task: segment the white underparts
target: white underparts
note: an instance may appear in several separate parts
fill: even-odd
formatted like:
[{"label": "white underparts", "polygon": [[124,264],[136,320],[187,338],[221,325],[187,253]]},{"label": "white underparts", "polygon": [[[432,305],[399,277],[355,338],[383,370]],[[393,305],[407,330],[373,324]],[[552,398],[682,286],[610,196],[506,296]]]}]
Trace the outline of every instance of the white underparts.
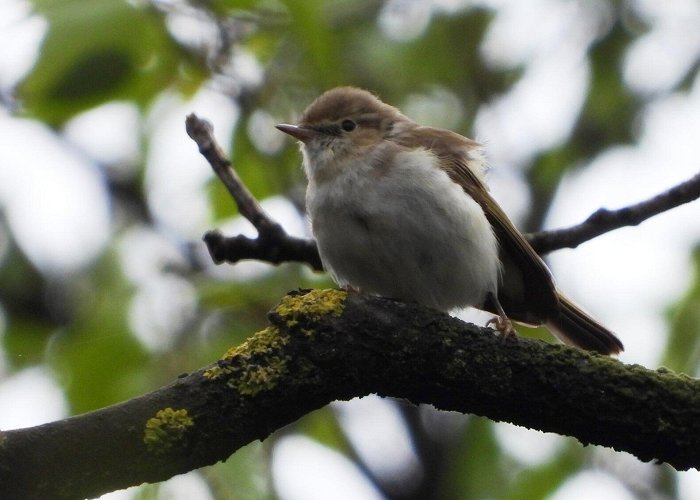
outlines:
[{"label": "white underparts", "polygon": [[[438,167],[438,158],[426,149],[410,151],[401,150],[388,157],[393,160],[387,164],[385,152],[361,156],[369,162],[352,159],[335,166],[331,176],[318,175],[325,181],[315,182],[312,174],[307,194],[307,206],[323,263],[336,282],[342,286],[349,285],[362,291],[423,304],[443,310],[482,304],[488,292],[496,292],[499,272],[498,247],[493,231],[480,206]],[[307,174],[310,167],[305,156]]]}]

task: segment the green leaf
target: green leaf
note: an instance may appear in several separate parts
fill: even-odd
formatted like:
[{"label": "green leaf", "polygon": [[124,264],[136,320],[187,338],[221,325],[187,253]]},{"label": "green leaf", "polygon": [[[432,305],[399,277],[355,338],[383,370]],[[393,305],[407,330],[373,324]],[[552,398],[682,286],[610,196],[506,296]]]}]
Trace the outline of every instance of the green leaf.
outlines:
[{"label": "green leaf", "polygon": [[450,474],[451,480],[445,483],[455,491],[444,492],[446,498],[501,498],[507,490],[507,475],[503,465],[503,454],[494,436],[493,423],[484,417],[470,417],[466,431],[452,462]]},{"label": "green leaf", "polygon": [[695,375],[700,365],[700,337],[697,333],[700,329],[700,246],[693,253],[694,275],[690,287],[678,304],[671,308],[668,314],[671,325],[670,336],[662,363],[666,367],[678,372],[682,372],[691,375]]},{"label": "green leaf", "polygon": [[589,56],[592,72],[591,87],[587,95],[587,100],[573,136],[581,157],[590,158],[608,146],[619,143],[631,143],[633,139],[633,121],[639,109],[639,102],[625,85],[621,74],[622,62],[633,39],[630,33],[620,26],[615,26],[602,40],[592,47]]},{"label": "green leaf", "polygon": [[78,60],[69,71],[62,76],[50,89],[52,99],[69,101],[74,100],[98,98],[103,94],[115,91],[128,79],[131,71],[131,61],[125,52],[107,48],[100,52],[84,54],[83,59]]},{"label": "green leaf", "polygon": [[549,462],[526,470],[517,475],[510,487],[508,495],[503,497],[515,500],[525,498],[546,498],[553,494],[569,477],[579,471],[582,467],[586,456],[590,454],[590,450],[584,450],[576,440],[569,437],[563,450]]},{"label": "green leaf", "polygon": [[[351,455],[352,448],[348,437],[340,425],[338,418],[330,406],[326,406],[305,416],[305,417],[297,422],[294,430],[305,435],[330,448],[345,454],[346,456]],[[277,437],[283,435],[278,433]]]},{"label": "green leaf", "polygon": [[152,388],[147,386],[145,372],[148,367],[147,353],[130,332],[127,319],[132,292],[131,287],[122,277],[113,254],[108,254],[96,265],[91,283],[85,283],[73,299],[76,304],[76,315],[71,325],[55,338],[48,353],[48,361],[59,375],[59,382],[63,383],[73,413],[80,413],[103,407],[143,393]]},{"label": "green leaf", "polygon": [[306,1],[297,1],[287,3],[292,19],[291,30],[309,63],[305,70],[313,73],[303,75],[313,81],[321,82],[324,88],[341,84],[344,78],[344,60],[339,56],[343,49],[338,31],[331,28],[329,15],[331,5],[327,3],[320,4]]},{"label": "green leaf", "polygon": [[75,114],[110,100],[132,100],[141,105],[145,105],[162,90],[174,84],[184,87],[196,88],[204,76],[203,68],[174,42],[166,30],[163,17],[153,9],[135,6],[122,0],[94,0],[88,3],[76,0],[36,0],[35,5],[37,12],[45,16],[50,25],[37,63],[19,89],[25,110],[30,114],[51,124],[61,124]]},{"label": "green leaf", "polygon": [[224,462],[199,470],[212,492],[214,498],[237,500],[258,500],[270,497],[270,485],[267,479],[270,473],[266,446],[259,442],[253,442],[238,450]]},{"label": "green leaf", "polygon": [[45,297],[47,285],[43,277],[14,243],[10,247],[0,266],[0,317],[3,321],[2,344],[10,369],[18,369],[35,364],[43,359],[46,347],[62,320],[61,315],[65,313],[60,306],[53,309],[47,306]]}]

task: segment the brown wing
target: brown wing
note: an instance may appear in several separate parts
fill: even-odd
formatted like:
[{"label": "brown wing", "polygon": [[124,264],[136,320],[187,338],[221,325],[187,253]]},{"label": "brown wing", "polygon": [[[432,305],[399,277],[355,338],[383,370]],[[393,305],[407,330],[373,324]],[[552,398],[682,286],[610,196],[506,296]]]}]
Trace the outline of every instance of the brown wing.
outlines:
[{"label": "brown wing", "polygon": [[[461,185],[465,192],[471,196],[479,203],[492,226],[499,243],[499,256],[504,267],[498,293],[498,299],[507,315],[513,320],[530,324],[541,324],[547,319],[558,315],[559,307],[557,293],[548,268],[521,234],[489,193],[479,174],[475,173],[468,165],[467,151],[481,147],[476,142],[452,132],[425,127],[417,127],[410,131],[404,131],[396,138],[396,142],[405,146],[417,143],[434,152],[442,159],[441,166],[447,172],[451,179]],[[496,314],[495,307],[487,301],[482,308]]]}]

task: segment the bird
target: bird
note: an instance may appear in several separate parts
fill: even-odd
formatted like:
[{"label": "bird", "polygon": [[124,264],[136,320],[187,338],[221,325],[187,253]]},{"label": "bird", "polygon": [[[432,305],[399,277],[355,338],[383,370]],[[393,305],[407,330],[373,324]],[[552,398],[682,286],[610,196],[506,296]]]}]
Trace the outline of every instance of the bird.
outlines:
[{"label": "bird", "polygon": [[512,321],[531,326],[545,325],[559,340],[587,351],[610,355],[623,351],[622,341],[558,290],[548,268],[487,190],[485,149],[477,142],[450,130],[420,125],[367,90],[353,87],[336,87],[320,95],[305,110],[297,124],[280,124],[275,127],[299,141],[307,180],[306,208],[324,269],[341,288],[415,303],[448,312],[471,306],[496,315],[489,323],[506,336],[513,335]]}]

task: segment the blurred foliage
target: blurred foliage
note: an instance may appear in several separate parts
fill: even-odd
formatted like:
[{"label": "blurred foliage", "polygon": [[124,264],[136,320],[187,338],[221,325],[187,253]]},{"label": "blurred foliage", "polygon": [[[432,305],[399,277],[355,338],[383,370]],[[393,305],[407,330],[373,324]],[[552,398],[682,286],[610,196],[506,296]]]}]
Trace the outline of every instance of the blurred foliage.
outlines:
[{"label": "blurred foliage", "polygon": [[38,60],[32,72],[22,85],[21,96],[30,114],[50,124],[60,124],[78,112],[111,100],[131,100],[145,107],[164,89],[174,84],[181,90],[196,90],[206,75],[204,63],[191,55],[173,40],[165,29],[163,14],[146,5],[138,7],[123,1],[99,0],[90,3],[89,8],[81,0],[53,1],[39,1],[33,2],[37,12],[47,19],[49,28]]},{"label": "blurred foliage", "polygon": [[[372,89],[386,101],[400,105],[411,95],[427,95],[439,88],[458,98],[463,112],[454,128],[469,132],[479,107],[509,93],[523,77],[525,66],[489,64],[481,48],[496,13],[493,9],[469,7],[430,11],[432,3],[370,0],[197,0],[185,1],[65,0],[31,0],[34,12],[47,20],[47,30],[36,64],[16,89],[11,89],[24,116],[44,122],[60,134],[69,120],[104,103],[118,101],[135,103],[144,122],[150,120],[156,101],[167,93],[190,97],[202,89],[215,89],[235,102],[241,112],[231,140],[234,164],[255,195],[262,199],[281,193],[300,206],[303,179],[296,147],[262,151],[249,127],[259,112],[279,121],[290,121],[318,92],[337,85],[356,85]],[[103,169],[115,216],[113,235],[102,256],[82,271],[68,275],[42,273],[22,254],[4,220],[0,218],[0,236],[7,234],[9,242],[0,247],[0,307],[5,320],[3,338],[7,377],[37,363],[48,365],[63,388],[71,413],[83,412],[141,394],[210,362],[264,324],[266,312],[286,290],[319,284],[308,271],[297,265],[280,266],[253,278],[219,277],[201,254],[190,249],[201,244],[167,232],[154,221],[144,180],[147,164],[141,159],[132,176],[116,181]],[[331,408],[315,412],[283,432],[300,432],[348,456],[388,498],[543,498],[593,461],[592,452],[568,441],[547,463],[530,466],[510,456],[495,435],[493,423],[483,418],[461,416],[461,425],[448,440],[435,438],[446,432],[419,419],[434,410],[409,408],[403,411],[425,475],[415,490],[390,490],[391,482],[362,462]],[[636,94],[623,82],[621,64],[631,44],[647,31],[646,24],[632,15],[628,2],[599,0],[594,7],[609,17],[585,53],[591,73],[583,106],[567,140],[535,155],[521,166],[534,196],[526,229],[538,229],[564,174],[610,147],[635,141],[635,121],[649,96]],[[120,255],[119,240],[130,228],[144,226],[162,235],[183,253],[177,265],[155,270],[162,276],[176,276],[197,292],[195,316],[168,333],[170,342],[157,348],[142,341],[134,331],[132,310],[139,286],[127,277]],[[224,463],[199,471],[213,498],[263,498],[285,493],[271,491],[269,451],[277,438],[271,437],[265,445],[251,444]],[[700,345],[696,333],[700,327],[700,252],[695,253],[696,274],[687,293],[669,315],[672,327],[664,364],[675,370],[696,374],[700,360]],[[213,179],[206,187],[213,227],[235,214],[235,207],[223,187]],[[379,19],[402,19],[405,9],[425,24],[412,35],[410,22],[392,39]],[[234,63],[240,55],[252,58],[262,69],[262,79],[253,79]],[[207,28],[193,37],[183,36],[173,25],[188,18]],[[653,498],[673,498],[676,494],[672,481],[660,481]],[[142,488],[137,498],[161,498],[159,485]],[[686,90],[697,68],[695,63],[672,92]],[[146,159],[152,136],[144,135],[140,158]],[[617,475],[624,485],[631,479]],[[190,141],[183,135],[172,140]]]},{"label": "blurred foliage", "polygon": [[693,253],[693,266],[694,270],[689,289],[681,300],[671,308],[668,315],[671,323],[671,328],[665,354],[661,364],[667,368],[697,377],[700,366],[700,337],[696,334],[700,329],[700,246]]}]

